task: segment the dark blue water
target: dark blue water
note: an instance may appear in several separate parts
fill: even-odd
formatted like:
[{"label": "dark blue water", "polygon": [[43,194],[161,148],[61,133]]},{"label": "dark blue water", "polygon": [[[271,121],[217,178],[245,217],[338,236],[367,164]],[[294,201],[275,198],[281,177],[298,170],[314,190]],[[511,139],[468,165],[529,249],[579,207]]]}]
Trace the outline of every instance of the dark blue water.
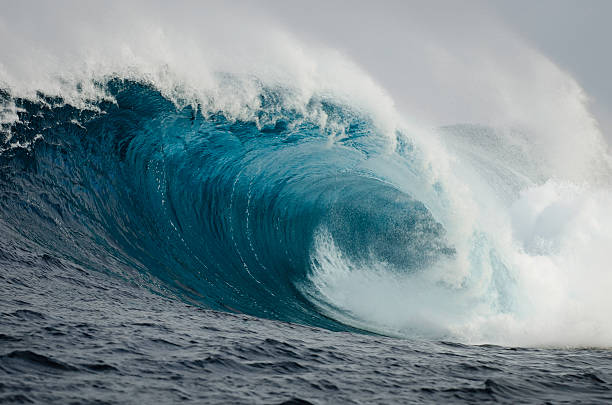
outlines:
[{"label": "dark blue water", "polygon": [[[0,148],[0,403],[337,403],[488,402],[604,402],[611,399],[612,355],[608,350],[530,349],[464,345],[447,341],[382,337],[348,325],[330,315],[343,310],[319,296],[313,281],[315,239],[322,229],[331,234],[342,255],[355,263],[375,259],[409,274],[425,271],[431,265],[456,255],[443,226],[419,200],[394,185],[374,163],[388,158],[387,142],[365,115],[324,100],[312,100],[312,107],[347,129],[344,137],[330,144],[329,127],[320,127],[302,112],[284,109],[283,92],[264,89],[256,120],[243,121],[227,118],[223,111],[201,114],[195,106],[178,107],[149,86],[117,80],[101,85],[115,99],[81,110],[40,93],[38,101],[15,99],[5,91],[0,97],[18,105],[19,121],[2,127],[5,139]],[[408,166],[418,158],[412,144],[398,139],[394,152]]]}]

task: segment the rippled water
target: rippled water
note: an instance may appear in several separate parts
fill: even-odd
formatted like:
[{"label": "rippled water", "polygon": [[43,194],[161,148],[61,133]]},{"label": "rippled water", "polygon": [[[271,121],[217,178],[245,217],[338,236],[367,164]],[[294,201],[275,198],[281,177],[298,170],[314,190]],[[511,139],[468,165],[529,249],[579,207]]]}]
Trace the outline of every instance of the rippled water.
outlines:
[{"label": "rippled water", "polygon": [[0,274],[2,284],[0,336],[0,400],[4,403],[273,403],[360,403],[521,402],[525,403],[606,402],[611,400],[612,356],[609,350],[588,349],[578,350],[509,348],[497,346],[472,346],[446,342],[397,339],[345,332],[337,332],[247,316],[206,310],[153,294],[140,287],[115,278],[95,273],[23,246],[16,247],[3,238]]}]

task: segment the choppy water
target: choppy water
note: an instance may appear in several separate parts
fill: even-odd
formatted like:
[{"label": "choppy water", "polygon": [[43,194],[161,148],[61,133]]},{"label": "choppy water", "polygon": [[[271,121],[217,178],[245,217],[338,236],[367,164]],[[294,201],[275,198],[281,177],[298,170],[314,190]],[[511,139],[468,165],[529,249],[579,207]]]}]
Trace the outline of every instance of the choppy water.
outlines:
[{"label": "choppy water", "polygon": [[0,400],[4,403],[296,403],[413,403],[468,402],[543,403],[606,402],[611,400],[612,356],[609,350],[520,349],[497,346],[472,346],[448,342],[398,339],[345,332],[338,332],[235,314],[206,310],[153,294],[138,286],[67,263],[49,254],[41,254],[37,248],[15,247],[3,240],[1,266],[2,306],[0,373]]}]

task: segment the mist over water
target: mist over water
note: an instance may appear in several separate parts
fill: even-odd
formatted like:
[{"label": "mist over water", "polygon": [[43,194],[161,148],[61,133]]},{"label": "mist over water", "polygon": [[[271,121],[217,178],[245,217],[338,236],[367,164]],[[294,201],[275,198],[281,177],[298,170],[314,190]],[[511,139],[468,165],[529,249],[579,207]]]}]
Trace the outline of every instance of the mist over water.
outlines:
[{"label": "mist over water", "polygon": [[[489,14],[417,7],[404,19],[391,20],[382,40],[373,35],[351,42],[343,39],[360,28],[327,34],[341,10],[356,18],[369,10],[364,6],[330,5],[327,17],[302,16],[275,3],[261,5],[131,3],[108,6],[78,3],[38,4],[9,4],[0,21],[0,69],[2,144],[0,151],[8,162],[22,148],[42,157],[36,146],[61,141],[61,133],[48,128],[74,120],[84,131],[72,133],[84,150],[68,153],[74,164],[80,159],[119,155],[110,143],[130,143],[116,165],[102,166],[96,181],[117,203],[117,212],[143,215],[141,220],[99,228],[139,270],[178,296],[206,307],[335,329],[357,329],[392,336],[528,346],[610,347],[612,343],[610,248],[612,244],[612,163],[606,142],[588,108],[588,97],[575,80]],[[152,242],[128,249],[114,232],[124,226]],[[12,213],[3,210],[3,221],[18,233],[31,237],[34,232]],[[396,48],[400,69],[380,63],[382,48]],[[172,246],[149,263],[163,262],[168,271],[152,270],[143,253]],[[145,200],[139,208],[119,199],[139,194]],[[44,247],[50,238],[39,234],[36,240]],[[374,12],[370,17],[375,28],[382,18]],[[168,231],[175,239],[170,243],[162,240]],[[44,116],[45,125],[29,125]],[[95,211],[101,218],[114,211]],[[67,120],[63,108],[74,116]]]}]

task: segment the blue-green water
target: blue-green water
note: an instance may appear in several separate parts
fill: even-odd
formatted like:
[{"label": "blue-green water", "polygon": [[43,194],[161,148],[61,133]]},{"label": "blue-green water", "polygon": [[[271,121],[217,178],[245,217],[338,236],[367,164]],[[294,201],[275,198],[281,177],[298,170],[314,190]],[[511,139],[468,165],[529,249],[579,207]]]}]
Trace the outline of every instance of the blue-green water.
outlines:
[{"label": "blue-green water", "polygon": [[[0,402],[113,403],[151,402],[288,403],[382,403],[467,401],[546,402],[610,400],[611,358],[608,350],[523,349],[459,344],[451,331],[416,320],[396,328],[375,323],[345,296],[355,289],[338,290],[336,282],[356,268],[383,266],[375,275],[400,282],[427,275],[431,268],[456,260],[457,250],[446,234],[444,209],[447,193],[441,184],[433,184],[425,201],[417,194],[423,173],[421,152],[400,132],[391,143],[366,114],[323,99],[312,99],[305,112],[285,108],[283,90],[263,89],[255,121],[235,119],[221,111],[201,113],[198,106],[177,106],[153,88],[137,82],[115,79],[100,85],[113,99],[83,110],[41,93],[36,101],[1,96],[17,106],[19,120],[3,126],[7,135],[0,152],[0,343]],[[514,311],[513,282],[503,261],[483,243],[492,277],[486,289],[486,303],[502,314]],[[308,109],[324,112],[328,120],[343,128],[341,136],[308,117]],[[392,307],[396,313],[427,312],[426,304],[415,297],[416,308]],[[373,289],[372,296],[355,297],[373,308],[386,297]],[[446,289],[454,294],[458,289],[437,281],[433,299]],[[478,301],[461,301],[466,307]]]}]

